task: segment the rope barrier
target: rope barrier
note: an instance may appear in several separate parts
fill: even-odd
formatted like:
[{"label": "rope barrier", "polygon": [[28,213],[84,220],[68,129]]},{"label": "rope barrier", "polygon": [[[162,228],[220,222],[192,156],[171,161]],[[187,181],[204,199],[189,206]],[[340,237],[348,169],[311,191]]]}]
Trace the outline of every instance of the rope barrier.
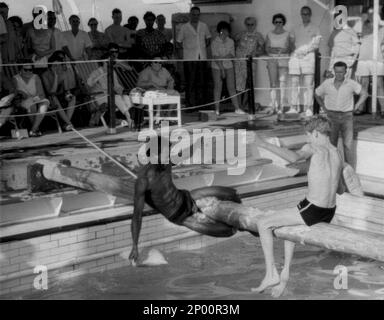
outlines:
[{"label": "rope barrier", "polygon": [[115,159],[109,154],[100,148],[95,144],[83,135],[78,131],[75,128],[71,127],[71,130],[74,132],[84,140],[88,143],[94,148],[100,152],[118,166],[135,179],[137,179],[137,175],[130,170],[121,163]]},{"label": "rope barrier", "polygon": [[[113,61],[118,62],[128,62],[126,63],[135,62],[147,62],[145,63],[154,62],[160,62],[165,64],[171,62],[199,62],[230,61],[242,61],[246,62],[249,58],[240,58],[238,57],[236,58],[202,59],[197,60],[193,59],[151,59],[153,60],[145,59],[117,59]],[[86,64],[104,62],[108,62],[108,59],[97,60],[79,60],[73,61],[55,62],[51,62],[43,63],[46,65],[58,65],[75,64]],[[252,57],[252,60],[260,60],[264,61],[271,60],[288,60],[296,55],[282,56],[270,56],[264,55],[257,57]],[[0,64],[0,66],[6,67],[30,65],[35,65],[32,61],[31,63],[8,63]],[[327,60],[335,58],[335,57],[323,55],[322,54],[321,59],[327,59]],[[365,59],[354,59],[360,61],[374,61],[373,59],[369,60]],[[382,60],[377,60],[378,62],[382,62]],[[337,57],[338,59],[343,58],[341,57]]]},{"label": "rope barrier", "polygon": [[[88,101],[77,105],[65,108],[63,108],[63,110],[74,109],[97,101],[106,98],[104,97],[108,97],[108,95],[104,95],[104,96],[97,98],[93,100]],[[5,116],[1,116],[0,114],[0,118],[4,118],[13,117],[11,118],[17,117],[34,116],[42,114],[40,113],[28,113],[26,114],[20,114]],[[59,112],[59,110],[52,110],[44,113],[45,115]],[[6,109],[6,108],[7,107],[3,108]]]}]

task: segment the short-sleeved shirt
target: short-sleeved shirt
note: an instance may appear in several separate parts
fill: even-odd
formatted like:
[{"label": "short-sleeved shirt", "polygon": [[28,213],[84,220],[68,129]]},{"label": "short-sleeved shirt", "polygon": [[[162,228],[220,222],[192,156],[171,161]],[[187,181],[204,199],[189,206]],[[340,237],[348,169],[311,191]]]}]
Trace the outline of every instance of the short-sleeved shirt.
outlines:
[{"label": "short-sleeved shirt", "polygon": [[208,26],[204,23],[199,21],[196,30],[189,22],[183,25],[182,26],[177,36],[177,42],[182,43],[183,47],[183,58],[186,59],[198,60],[207,58],[206,43],[206,39],[210,39],[211,35]]},{"label": "short-sleeved shirt", "polygon": [[318,27],[312,23],[310,23],[306,26],[305,26],[301,23],[300,25],[296,26],[293,30],[293,35],[295,39],[295,45],[296,49],[300,49],[300,47],[304,46],[312,44],[311,43],[313,38],[320,35],[320,31]]},{"label": "short-sleeved shirt", "polygon": [[[218,36],[212,41],[211,46],[212,56],[220,57],[223,58],[227,55],[230,54],[234,56],[235,54],[234,42],[231,38],[227,37],[224,41]],[[229,69],[233,67],[233,63],[234,62],[227,60],[222,61],[224,69]],[[212,68],[215,69],[220,69],[218,65],[214,62],[212,62]]]},{"label": "short-sleeved shirt", "polygon": [[167,40],[167,42],[171,42],[171,41],[173,38],[173,33],[172,29],[168,28],[164,28],[163,30],[156,29],[159,31],[164,35]]},{"label": "short-sleeved shirt", "polygon": [[324,103],[327,110],[333,111],[344,112],[348,112],[353,111],[354,107],[354,94],[361,94],[362,86],[357,82],[350,79],[346,79],[337,91],[336,87],[334,85],[334,79],[332,78],[324,81],[316,90],[316,94],[324,99]]},{"label": "short-sleeved shirt", "polygon": [[352,56],[357,54],[359,50],[359,40],[357,35],[355,31],[350,28],[346,28],[348,29],[343,29],[336,34],[333,40],[332,55],[334,57],[341,57]]},{"label": "short-sleeved shirt", "polygon": [[[362,36],[359,54],[359,60],[373,60],[373,39],[374,41],[373,33],[370,33],[370,34]],[[383,27],[379,29],[378,36],[377,60],[381,62],[383,62],[383,55],[381,51],[381,45],[384,40],[384,29]]]},{"label": "short-sleeved shirt", "polygon": [[86,48],[88,48],[92,47],[92,42],[87,32],[80,30],[79,30],[77,35],[75,37],[72,32],[73,31],[68,31],[62,32],[62,34],[63,46],[67,46],[72,56],[75,60],[87,60]]}]

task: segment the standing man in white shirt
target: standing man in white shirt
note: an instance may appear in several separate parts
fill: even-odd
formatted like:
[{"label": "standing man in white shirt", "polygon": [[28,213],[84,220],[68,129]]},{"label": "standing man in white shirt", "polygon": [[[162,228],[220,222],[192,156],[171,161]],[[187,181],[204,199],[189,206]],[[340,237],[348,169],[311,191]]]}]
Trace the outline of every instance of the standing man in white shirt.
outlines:
[{"label": "standing man in white shirt", "polygon": [[329,39],[328,44],[331,54],[331,58],[329,68],[329,72],[333,73],[333,67],[336,62],[341,61],[345,62],[348,68],[346,77],[351,79],[352,72],[352,68],[355,63],[357,56],[359,52],[360,45],[358,36],[356,32],[346,24],[344,28],[340,29],[334,28],[334,29]]},{"label": "standing man in white shirt", "polygon": [[90,54],[90,50],[92,46],[92,42],[87,32],[79,29],[80,22],[80,18],[76,15],[70,15],[69,22],[71,26],[71,30],[63,32],[62,33],[63,46],[63,50],[66,54],[72,61],[81,60],[87,60]]},{"label": "standing man in white shirt", "polygon": [[186,61],[184,65],[184,69],[186,81],[186,101],[188,107],[199,105],[207,102],[206,82],[206,78],[208,74],[207,65],[206,61],[197,61],[207,59],[207,48],[210,44],[211,35],[207,25],[199,20],[200,16],[200,9],[197,7],[192,7],[190,11],[190,21],[182,26],[177,36],[176,40],[183,48],[183,60],[196,60],[194,61]]},{"label": "standing man in white shirt", "polygon": [[302,19],[302,23],[293,29],[293,33],[295,40],[295,49],[289,61],[289,74],[291,75],[292,87],[291,110],[288,112],[298,112],[300,104],[299,100],[300,92],[300,85],[304,86],[304,99],[303,103],[306,116],[310,116],[313,115],[312,107],[313,105],[313,91],[315,67],[315,52],[319,47],[321,37],[319,28],[311,22],[312,11],[310,7],[304,5],[300,11]]},{"label": "standing man in white shirt", "polygon": [[[321,108],[325,110],[331,123],[330,141],[335,147],[338,144],[339,132],[341,132],[341,136],[343,140],[345,162],[349,163],[352,167],[354,162],[353,151],[353,111],[360,108],[368,97],[368,93],[362,87],[358,82],[346,78],[347,68],[346,63],[340,61],[335,63],[334,70],[335,78],[325,80],[315,91],[315,97]],[[356,104],[354,104],[354,94],[360,95],[360,97]]]}]

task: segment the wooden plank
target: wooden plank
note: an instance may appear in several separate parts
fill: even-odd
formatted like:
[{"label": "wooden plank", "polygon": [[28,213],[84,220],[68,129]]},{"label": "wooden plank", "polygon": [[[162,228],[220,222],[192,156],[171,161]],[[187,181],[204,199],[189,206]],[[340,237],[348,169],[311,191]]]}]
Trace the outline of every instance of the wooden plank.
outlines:
[{"label": "wooden plank", "polygon": [[278,228],[274,230],[275,235],[279,238],[303,244],[321,247],[340,252],[359,255],[363,257],[370,258],[384,262],[384,235],[365,231],[362,231],[330,224],[320,223],[311,227],[301,226],[291,226]]}]

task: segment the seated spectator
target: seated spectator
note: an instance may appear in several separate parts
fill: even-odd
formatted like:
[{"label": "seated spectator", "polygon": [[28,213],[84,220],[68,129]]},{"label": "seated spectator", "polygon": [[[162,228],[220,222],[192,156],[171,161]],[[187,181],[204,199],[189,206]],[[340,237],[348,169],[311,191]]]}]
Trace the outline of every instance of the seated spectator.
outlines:
[{"label": "seated spectator", "polygon": [[[236,96],[234,96],[236,93],[235,87],[234,68],[233,61],[226,60],[226,61],[219,60],[219,61],[212,61],[212,71],[214,83],[214,101],[220,101],[223,81],[225,79],[229,95],[232,96],[231,100],[237,114],[245,114],[245,112],[240,109],[239,102]],[[235,52],[234,41],[229,37],[230,31],[230,24],[224,21],[220,21],[217,26],[217,30],[218,34],[211,44],[212,58],[215,59],[226,59],[235,57]],[[220,115],[220,103],[216,102],[216,114]]]},{"label": "seated spectator", "polygon": [[3,74],[0,77],[0,128],[6,123],[9,117],[13,112],[14,111],[14,107],[12,103],[15,97],[15,89],[12,82]]},{"label": "seated spectator", "polygon": [[63,39],[63,50],[71,61],[82,60],[87,60],[91,53],[92,42],[87,32],[83,31],[79,29],[80,22],[80,18],[76,15],[70,15],[69,22],[71,26],[71,30],[62,33]]},{"label": "seated spectator", "polygon": [[98,26],[98,20],[95,18],[90,18],[88,22],[88,25],[90,29],[90,33],[89,31],[88,34],[92,42],[92,47],[90,51],[90,54],[89,59],[92,60],[98,60],[104,55],[107,53],[108,49],[109,40],[107,36],[103,33],[97,30]]},{"label": "seated spectator", "polygon": [[[74,111],[74,107],[76,104],[76,98],[72,91],[74,90],[76,83],[73,72],[70,72],[66,65],[63,63],[65,59],[65,53],[62,51],[57,51],[49,58],[48,62],[50,63],[48,69],[42,76],[43,83],[47,94],[51,102],[51,107],[58,110],[58,114],[65,123],[64,131],[70,131],[72,127],[71,120]],[[65,112],[62,106],[64,103],[67,108]],[[52,64],[56,62],[62,64]]]},{"label": "seated spectator", "polygon": [[[156,61],[152,61],[151,64],[139,73],[137,84],[137,87],[141,88],[145,90],[159,90],[164,92],[170,95],[178,95],[178,92],[174,90],[174,80],[169,72],[164,68],[162,66],[161,57],[155,57]],[[156,114],[155,117],[160,117],[160,106],[157,106]],[[155,121],[158,123],[160,121]]]},{"label": "seated spectator", "polygon": [[128,58],[127,54],[129,49],[131,48],[133,44],[132,31],[122,26],[121,27],[122,17],[122,13],[120,9],[113,9],[112,14],[113,24],[106,28],[105,33],[111,43],[117,44],[119,47],[119,59],[126,59]]},{"label": "seated spectator", "polygon": [[21,107],[25,109],[27,113],[36,114],[38,115],[31,116],[30,119],[33,122],[32,127],[28,135],[32,137],[42,136],[41,132],[39,131],[39,127],[41,123],[44,118],[46,113],[49,106],[49,100],[45,96],[42,84],[40,79],[37,75],[33,73],[33,64],[32,60],[26,60],[23,65],[19,67],[20,72],[13,77],[14,84],[16,91],[16,93],[21,95]]},{"label": "seated spectator", "polygon": [[136,36],[137,44],[137,48],[140,58],[147,59],[152,59],[155,57],[160,57],[164,55],[164,47],[167,42],[166,37],[160,31],[153,28],[154,23],[157,17],[151,12],[146,12],[144,16],[144,20],[147,28],[138,30]]},{"label": "seated spectator", "polygon": [[35,72],[40,75],[47,70],[48,66],[47,62],[51,54],[55,51],[56,47],[55,40],[52,29],[36,29],[34,27],[27,29],[26,40],[26,48],[28,56],[34,62]]},{"label": "seated spectator", "polygon": [[156,17],[157,30],[161,32],[165,37],[168,43],[173,41],[173,34],[172,29],[168,28],[165,28],[166,20],[165,16],[161,14]]},{"label": "seated spectator", "polygon": [[[98,104],[108,103],[108,69],[107,71],[108,66],[107,63],[102,62],[98,62],[99,68],[93,71],[88,78],[87,83],[91,90],[93,94],[95,99],[97,99]],[[124,94],[124,88],[120,84],[116,72],[114,72],[114,90],[116,94],[115,97],[115,103],[120,112],[125,116],[129,126],[132,126],[132,122],[129,111],[132,105],[129,95]],[[105,59],[109,58],[109,54],[101,58]]]},{"label": "seated spectator", "polygon": [[24,53],[25,45],[25,40],[22,35],[23,22],[21,18],[17,16],[13,16],[8,19],[12,22],[15,33],[14,42],[15,62],[21,61],[25,59],[25,51]]}]

